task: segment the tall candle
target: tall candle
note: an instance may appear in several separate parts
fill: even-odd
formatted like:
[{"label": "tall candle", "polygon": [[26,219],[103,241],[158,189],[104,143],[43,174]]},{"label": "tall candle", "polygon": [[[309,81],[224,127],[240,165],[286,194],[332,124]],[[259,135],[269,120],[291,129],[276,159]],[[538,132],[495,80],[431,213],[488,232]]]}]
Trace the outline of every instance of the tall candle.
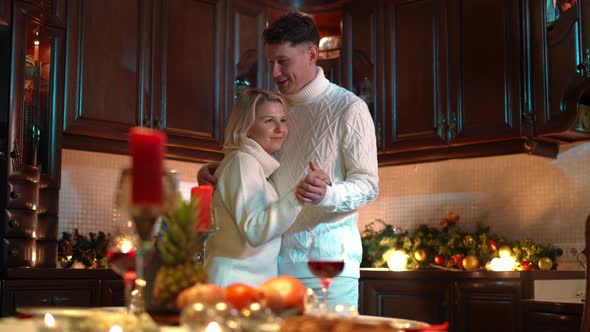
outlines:
[{"label": "tall candle", "polygon": [[162,208],[164,204],[163,186],[162,181],[164,168],[163,164],[165,152],[166,136],[163,132],[151,129],[140,127],[133,127],[130,131],[130,142],[132,161],[132,205],[136,206]]},{"label": "tall candle", "polygon": [[196,227],[196,231],[201,232],[208,231],[210,228],[210,224],[211,204],[213,192],[213,187],[210,185],[204,185],[200,186],[191,188],[191,200],[197,200],[197,208],[199,209],[198,220]]}]

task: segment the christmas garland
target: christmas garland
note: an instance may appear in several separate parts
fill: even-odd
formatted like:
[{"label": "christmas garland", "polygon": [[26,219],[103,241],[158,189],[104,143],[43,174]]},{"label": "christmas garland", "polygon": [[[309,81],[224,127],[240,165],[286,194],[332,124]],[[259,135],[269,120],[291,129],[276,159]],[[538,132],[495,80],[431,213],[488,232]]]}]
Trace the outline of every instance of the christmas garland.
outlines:
[{"label": "christmas garland", "polygon": [[106,250],[110,235],[100,231],[97,233],[90,232],[87,236],[79,233],[78,229],[74,229],[74,233],[63,232],[58,244],[58,261],[61,267],[68,268],[108,268],[108,261],[105,256]]},{"label": "christmas garland", "polygon": [[437,268],[451,270],[476,270],[482,268],[495,257],[511,256],[516,261],[515,270],[522,270],[540,269],[547,270],[557,268],[556,258],[562,254],[561,249],[548,245],[540,245],[529,239],[525,239],[518,241],[510,241],[496,234],[490,234],[488,226],[478,223],[474,233],[469,233],[461,229],[457,224],[460,217],[450,211],[447,217],[442,219],[439,228],[423,224],[410,236],[408,232],[385,223],[381,220],[377,220],[366,225],[362,235],[363,255],[361,267],[386,267],[389,259],[395,251],[401,250],[408,254],[407,269],[412,270],[432,268]]}]

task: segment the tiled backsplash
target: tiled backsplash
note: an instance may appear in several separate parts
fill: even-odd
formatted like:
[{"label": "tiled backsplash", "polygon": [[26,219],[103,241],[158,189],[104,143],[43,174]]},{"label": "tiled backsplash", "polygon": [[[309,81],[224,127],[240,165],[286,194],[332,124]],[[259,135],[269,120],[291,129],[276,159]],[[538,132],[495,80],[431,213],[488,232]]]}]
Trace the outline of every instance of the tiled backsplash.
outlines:
[{"label": "tiled backsplash", "polygon": [[[561,146],[558,160],[524,154],[504,156],[453,160],[380,168],[380,194],[375,202],[360,210],[360,227],[378,218],[402,228],[412,230],[422,223],[436,225],[450,210],[461,216],[460,223],[471,231],[478,221],[491,226],[491,232],[504,235],[510,239],[530,238],[541,243],[563,243],[580,244],[584,241],[583,227],[585,218],[590,212],[590,143],[579,143]],[[70,231],[77,227],[83,232],[102,230],[111,231],[116,223],[117,213],[113,204],[113,195],[120,170],[130,164],[129,156],[125,156],[70,150],[64,150],[62,157],[62,185],[60,197],[60,231]],[[196,185],[195,175],[201,164],[173,161],[167,161],[166,167],[177,169],[180,173],[182,194],[187,198],[191,186]]]}]

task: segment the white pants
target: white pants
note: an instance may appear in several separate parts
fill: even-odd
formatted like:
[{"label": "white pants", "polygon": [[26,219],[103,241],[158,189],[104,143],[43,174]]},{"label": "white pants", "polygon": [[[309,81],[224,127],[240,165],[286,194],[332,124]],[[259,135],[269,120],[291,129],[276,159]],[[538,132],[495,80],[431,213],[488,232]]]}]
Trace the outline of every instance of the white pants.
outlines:
[{"label": "white pants", "polygon": [[[332,307],[338,304],[346,304],[351,305],[358,309],[359,299],[358,300],[359,284],[357,278],[347,277],[334,277],[331,285],[328,290],[328,297],[329,307]],[[307,288],[312,288],[318,299],[322,299],[323,297],[320,280],[319,278],[302,278],[300,279]]]}]

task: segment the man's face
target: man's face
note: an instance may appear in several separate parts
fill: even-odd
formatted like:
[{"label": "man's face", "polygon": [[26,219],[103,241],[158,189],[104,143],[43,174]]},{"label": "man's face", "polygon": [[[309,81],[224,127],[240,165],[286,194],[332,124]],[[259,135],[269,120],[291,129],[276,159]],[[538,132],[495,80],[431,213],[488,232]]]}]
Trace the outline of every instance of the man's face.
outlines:
[{"label": "man's face", "polygon": [[290,43],[286,43],[274,44],[265,46],[265,55],[270,65],[271,74],[281,93],[286,94],[291,94],[299,91],[315,77],[317,71],[316,67],[316,63],[318,56],[318,47],[308,43],[303,43],[295,46]]}]

